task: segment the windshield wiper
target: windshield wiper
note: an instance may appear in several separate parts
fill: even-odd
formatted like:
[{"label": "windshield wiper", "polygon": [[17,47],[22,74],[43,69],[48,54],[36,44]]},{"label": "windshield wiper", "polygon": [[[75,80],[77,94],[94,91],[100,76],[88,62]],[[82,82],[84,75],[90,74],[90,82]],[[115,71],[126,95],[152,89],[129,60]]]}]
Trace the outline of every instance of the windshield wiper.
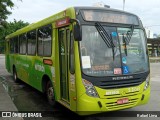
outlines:
[{"label": "windshield wiper", "polygon": [[97,22],[96,24],[95,22],[95,26],[100,35],[106,44],[109,48],[114,47],[116,46],[113,44],[112,38],[106,31],[101,24]]},{"label": "windshield wiper", "polygon": [[113,61],[114,59],[115,53],[114,52],[114,48],[115,46],[112,39],[112,36],[107,33],[107,32],[100,23],[96,22],[95,25],[96,28],[102,38],[108,47],[108,48],[112,48],[113,56]]},{"label": "windshield wiper", "polygon": [[127,57],[127,44],[123,33],[123,41],[124,47],[123,45],[125,54]]},{"label": "windshield wiper", "polygon": [[129,44],[129,43],[132,37],[134,29],[134,25],[131,25],[131,32],[129,29],[127,32],[126,37],[124,37],[125,42],[128,46]]},{"label": "windshield wiper", "polygon": [[127,45],[129,45],[131,39],[133,34],[134,29],[134,25],[131,25],[131,31],[127,31],[126,38],[123,33],[123,37],[124,49],[126,55],[127,57]]}]

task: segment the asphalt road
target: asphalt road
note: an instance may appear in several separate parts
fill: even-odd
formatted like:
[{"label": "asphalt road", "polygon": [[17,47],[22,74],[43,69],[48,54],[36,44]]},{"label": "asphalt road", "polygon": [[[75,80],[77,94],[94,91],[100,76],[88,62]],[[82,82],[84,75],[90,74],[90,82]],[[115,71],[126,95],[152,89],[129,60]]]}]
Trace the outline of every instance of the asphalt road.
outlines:
[{"label": "asphalt road", "polygon": [[[97,116],[93,115],[85,117],[81,117],[71,112],[61,105],[59,104],[54,108],[53,108],[47,104],[47,102],[44,96],[39,92],[28,85],[22,82],[18,83],[18,84],[13,82],[13,80],[12,75],[7,72],[5,68],[5,61],[4,56],[1,56],[0,54],[0,76],[2,77],[6,84],[7,90],[14,103],[20,112],[21,111],[59,111],[54,113],[59,114],[57,115],[53,118],[46,117],[44,118],[33,118],[32,120],[54,120],[52,119],[61,120],[63,119],[68,120],[75,120],[79,119],[92,120],[107,120],[105,119],[114,120],[129,120],[127,119],[134,120],[140,119],[143,120],[149,120],[153,119],[155,120],[159,120],[159,118],[141,117],[143,118],[131,117],[106,117],[108,116],[103,114]],[[149,103],[145,105],[136,107],[130,109],[124,110],[127,111],[150,111],[148,112],[155,111],[160,111],[160,63],[152,63],[150,64],[151,70],[151,97]],[[30,118],[24,118],[24,120],[30,120],[32,119]],[[126,112],[122,113],[125,114],[125,113]]]}]

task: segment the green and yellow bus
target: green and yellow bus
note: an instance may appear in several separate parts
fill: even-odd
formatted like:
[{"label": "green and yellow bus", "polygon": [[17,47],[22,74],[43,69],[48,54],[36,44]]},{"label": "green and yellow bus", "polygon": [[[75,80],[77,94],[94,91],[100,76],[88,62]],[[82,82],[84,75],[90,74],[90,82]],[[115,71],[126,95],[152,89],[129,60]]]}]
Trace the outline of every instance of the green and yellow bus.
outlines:
[{"label": "green and yellow bus", "polygon": [[49,103],[53,106],[57,101],[72,111],[82,115],[100,113],[100,112],[120,110],[133,107],[147,103],[150,96],[150,72],[147,48],[147,41],[145,31],[141,21],[138,16],[127,12],[103,7],[72,7],[54,15],[16,31],[6,37],[6,69],[13,74],[13,77],[16,83],[19,79],[30,85],[40,91],[46,93]]}]

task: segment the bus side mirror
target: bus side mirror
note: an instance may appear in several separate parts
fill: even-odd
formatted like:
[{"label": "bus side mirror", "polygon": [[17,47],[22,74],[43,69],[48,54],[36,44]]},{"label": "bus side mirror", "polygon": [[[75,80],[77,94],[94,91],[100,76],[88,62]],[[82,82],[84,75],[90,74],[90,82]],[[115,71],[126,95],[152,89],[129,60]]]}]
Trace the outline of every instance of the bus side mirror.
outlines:
[{"label": "bus side mirror", "polygon": [[73,23],[71,24],[75,23],[73,27],[74,31],[73,29],[73,34],[75,41],[81,41],[82,39],[82,31],[80,23],[81,22],[77,19],[70,19],[70,23]]},{"label": "bus side mirror", "polygon": [[82,39],[82,33],[81,26],[77,24],[75,25],[74,26],[74,37],[75,41],[81,41]]}]

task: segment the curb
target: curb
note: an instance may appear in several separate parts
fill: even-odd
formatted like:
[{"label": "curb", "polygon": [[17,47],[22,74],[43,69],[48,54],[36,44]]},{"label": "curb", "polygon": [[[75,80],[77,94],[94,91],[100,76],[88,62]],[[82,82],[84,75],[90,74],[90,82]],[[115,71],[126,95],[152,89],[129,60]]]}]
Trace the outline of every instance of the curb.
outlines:
[{"label": "curb", "polygon": [[[0,113],[1,115],[0,116],[1,116],[2,116],[2,111],[3,112],[18,112],[18,110],[16,106],[14,104],[11,98],[7,92],[7,88],[5,86],[6,82],[5,84],[5,78],[2,76],[0,76],[0,80],[1,78],[0,83]],[[16,118],[12,117],[2,117],[3,118],[1,119],[4,120],[24,120],[24,119],[20,117],[21,118],[15,117]],[[1,117],[0,117],[0,120],[1,118]]]}]

